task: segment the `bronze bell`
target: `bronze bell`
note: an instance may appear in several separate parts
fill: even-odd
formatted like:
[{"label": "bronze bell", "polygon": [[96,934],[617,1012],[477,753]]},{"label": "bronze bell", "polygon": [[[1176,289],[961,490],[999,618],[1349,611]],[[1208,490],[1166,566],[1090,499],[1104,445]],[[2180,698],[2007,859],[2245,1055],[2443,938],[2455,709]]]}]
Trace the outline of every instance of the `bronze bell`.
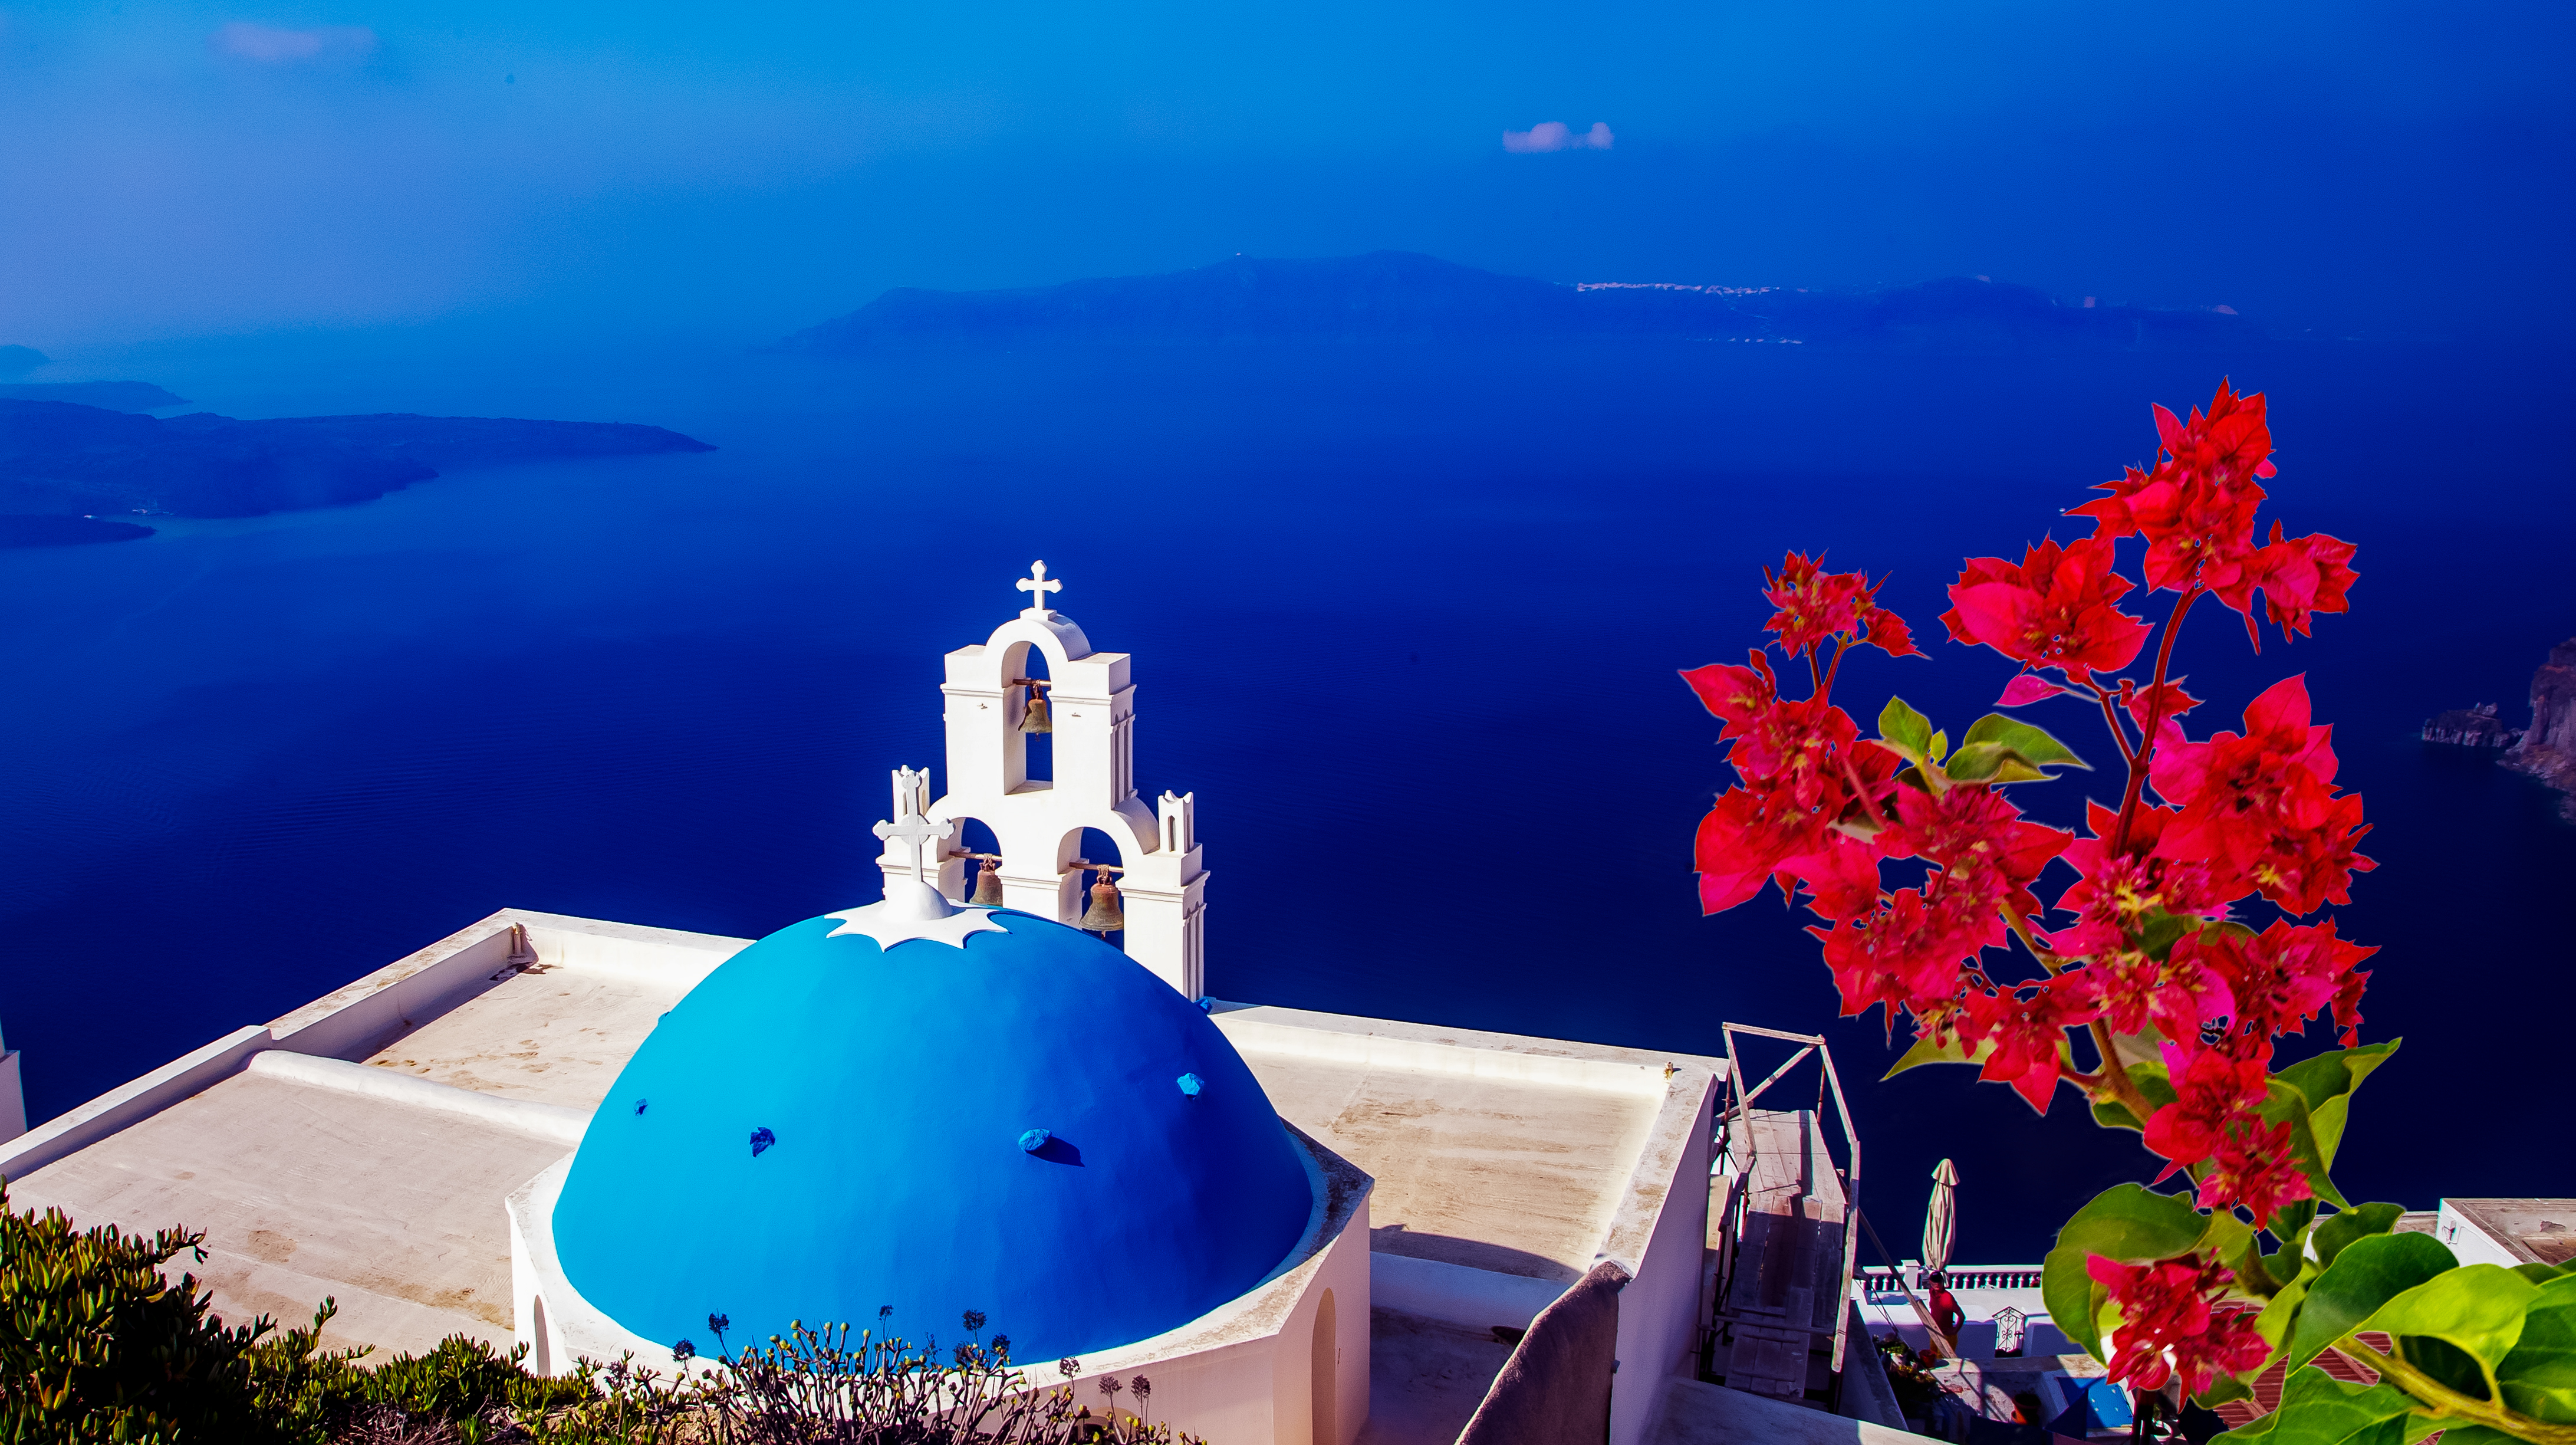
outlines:
[{"label": "bronze bell", "polygon": [[1024,734],[1050,734],[1052,730],[1048,701],[1042,691],[1033,686],[1029,690],[1029,694],[1018,730]]},{"label": "bronze bell", "polygon": [[1080,929],[1104,934],[1124,929],[1124,920],[1119,891],[1108,873],[1100,872],[1095,875],[1098,880],[1091,886],[1089,908],[1077,925]]},{"label": "bronze bell", "polygon": [[979,907],[1004,907],[1004,897],[998,877],[997,864],[989,861],[976,860],[981,864],[969,904]]}]

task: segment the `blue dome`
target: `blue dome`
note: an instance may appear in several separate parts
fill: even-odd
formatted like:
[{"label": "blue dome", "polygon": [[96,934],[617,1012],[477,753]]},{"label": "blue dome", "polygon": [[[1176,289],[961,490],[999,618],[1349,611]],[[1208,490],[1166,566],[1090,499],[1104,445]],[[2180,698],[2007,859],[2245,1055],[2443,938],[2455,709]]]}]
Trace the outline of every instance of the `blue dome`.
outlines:
[{"label": "blue dome", "polygon": [[662,1019],[628,1064],[585,1135],[554,1213],[555,1250],[568,1279],[595,1306],[638,1336],[710,1350],[709,1315],[729,1316],[732,1343],[759,1342],[795,1320],[875,1328],[884,1305],[895,1333],[958,1340],[963,1311],[982,1311],[1023,1362],[1088,1353],[1154,1336],[1243,1294],[1271,1274],[1301,1240],[1314,1203],[1306,1164],[1252,1073],[1209,1018],[1158,978],[1101,940],[1036,916],[1003,909],[961,949],[921,938],[886,947],[820,917],[779,930],[723,963]]}]

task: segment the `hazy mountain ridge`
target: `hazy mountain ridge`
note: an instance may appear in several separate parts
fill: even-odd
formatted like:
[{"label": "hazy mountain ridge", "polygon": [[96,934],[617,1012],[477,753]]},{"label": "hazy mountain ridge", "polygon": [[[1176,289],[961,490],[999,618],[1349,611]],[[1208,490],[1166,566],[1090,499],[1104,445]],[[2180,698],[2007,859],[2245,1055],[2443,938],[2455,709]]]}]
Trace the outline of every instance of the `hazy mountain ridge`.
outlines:
[{"label": "hazy mountain ridge", "polygon": [[62,515],[160,513],[199,517],[241,516],[370,500],[449,469],[517,462],[714,449],[703,442],[657,427],[633,424],[429,417],[406,414],[242,420],[202,412],[163,420],[68,402],[0,400],[0,512]]},{"label": "hazy mountain ridge", "polygon": [[1637,283],[1563,283],[1503,275],[1411,253],[1379,252],[1355,257],[1288,260],[1238,257],[1203,268],[1151,276],[1085,279],[1047,287],[967,292],[893,288],[863,308],[788,337],[784,349],[836,355],[934,346],[985,347],[1069,343],[1224,345],[1294,342],[1484,342],[1648,339],[1786,343],[1913,350],[2013,351],[2059,349],[2197,350],[2262,341],[2261,329],[2231,311],[2066,304],[2035,288],[1970,277],[1860,291],[1824,291]]},{"label": "hazy mountain ridge", "polygon": [[151,383],[118,380],[81,382],[0,384],[0,400],[65,402],[123,412],[147,412],[185,405],[187,400]]}]

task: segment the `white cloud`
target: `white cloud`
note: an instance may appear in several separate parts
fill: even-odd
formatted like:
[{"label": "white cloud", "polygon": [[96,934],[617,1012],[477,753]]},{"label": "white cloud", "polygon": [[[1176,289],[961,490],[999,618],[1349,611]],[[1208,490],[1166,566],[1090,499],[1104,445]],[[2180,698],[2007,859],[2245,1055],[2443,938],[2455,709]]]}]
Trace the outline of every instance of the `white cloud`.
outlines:
[{"label": "white cloud", "polygon": [[378,47],[375,32],[363,27],[322,27],[294,30],[238,21],[221,26],[208,41],[215,52],[266,64],[282,64],[360,57],[371,53]]},{"label": "white cloud", "polygon": [[1516,153],[1539,153],[1589,149],[1606,151],[1612,149],[1615,139],[1610,127],[1604,122],[1595,122],[1587,132],[1576,132],[1563,122],[1549,120],[1526,131],[1505,131],[1502,144],[1506,151]]}]

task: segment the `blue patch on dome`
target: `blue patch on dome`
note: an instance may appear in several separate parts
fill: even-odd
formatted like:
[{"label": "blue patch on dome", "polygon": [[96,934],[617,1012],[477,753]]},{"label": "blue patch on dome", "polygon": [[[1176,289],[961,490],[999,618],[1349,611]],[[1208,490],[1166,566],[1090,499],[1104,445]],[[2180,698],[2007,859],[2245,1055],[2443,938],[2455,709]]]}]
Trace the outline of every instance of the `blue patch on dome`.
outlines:
[{"label": "blue patch on dome", "polygon": [[1178,1087],[1185,1096],[1196,1097],[1202,1092],[1203,1081],[1197,1073],[1183,1072],[1176,1081]]},{"label": "blue patch on dome", "polygon": [[[650,1112],[603,1111],[584,1137],[554,1215],[556,1255],[588,1301],[638,1336],[665,1341],[705,1326],[712,1303],[741,1320],[746,1339],[785,1332],[789,1321],[866,1323],[889,1300],[894,1329],[921,1338],[981,1310],[1032,1360],[1093,1353],[1167,1331],[1245,1293],[1275,1270],[1301,1239],[1314,1203],[1306,1165],[1250,1071],[1204,1012],[1101,939],[1007,909],[995,916],[1010,931],[970,934],[963,951],[931,940],[881,946],[825,917],[783,928],[722,964],[656,1026],[609,1097],[652,1101]],[[757,1160],[743,1145],[746,1118],[799,1147]],[[1034,1117],[1050,1124],[1036,1150],[1013,1149]],[[1198,1098],[1174,1087],[1176,1076],[1203,1081]]]}]

